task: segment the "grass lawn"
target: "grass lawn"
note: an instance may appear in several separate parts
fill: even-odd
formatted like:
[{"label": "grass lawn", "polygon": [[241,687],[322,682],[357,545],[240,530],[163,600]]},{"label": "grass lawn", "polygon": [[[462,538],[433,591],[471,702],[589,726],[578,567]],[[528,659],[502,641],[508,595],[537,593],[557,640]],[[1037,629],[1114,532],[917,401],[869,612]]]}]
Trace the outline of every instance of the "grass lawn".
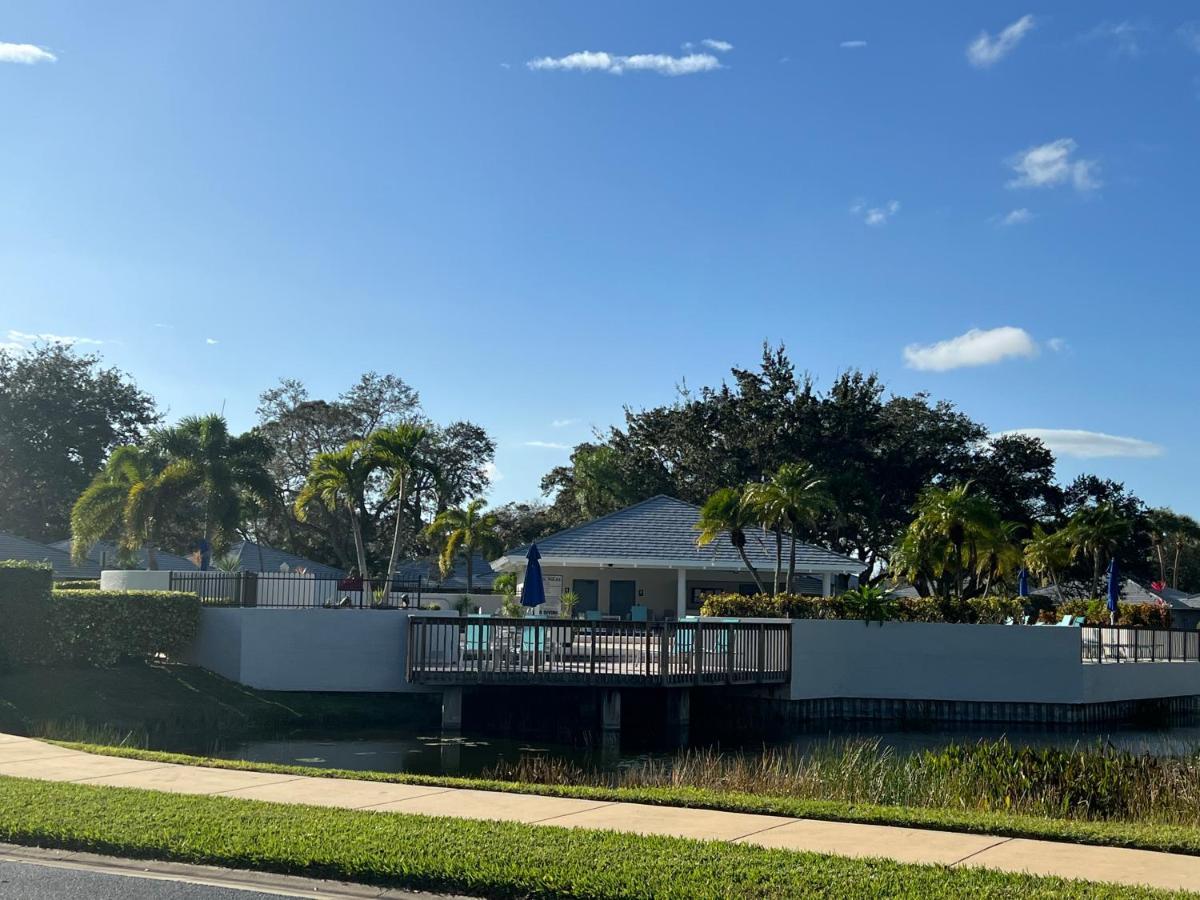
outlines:
[{"label": "grass lawn", "polygon": [[118,743],[129,737],[142,745],[151,734],[160,747],[173,735],[196,734],[227,738],[268,734],[304,727],[353,727],[394,726],[399,722],[438,722],[437,696],[263,692],[239,685],[198,667],[137,664],[108,669],[30,668],[0,674],[0,730],[33,735],[58,736],[88,734],[99,743]]},{"label": "grass lawn", "polygon": [[1155,850],[1200,856],[1200,827],[1042,817],[970,810],[888,806],[768,796],[683,787],[645,788],[549,785],[471,778],[325,769],[211,758],[72,742],[60,742],[63,746],[102,754],[184,764],[292,774],[525,793],[551,796],[620,801],[778,815],[811,819],[891,825]]},{"label": "grass lawn", "polygon": [[138,790],[0,778],[0,840],[129,856],[202,863],[495,897],[574,898],[662,897],[962,897],[1165,897],[1168,893],[985,871],[852,859],[671,838],[633,836],[604,832],[283,805],[220,797],[192,797]]}]

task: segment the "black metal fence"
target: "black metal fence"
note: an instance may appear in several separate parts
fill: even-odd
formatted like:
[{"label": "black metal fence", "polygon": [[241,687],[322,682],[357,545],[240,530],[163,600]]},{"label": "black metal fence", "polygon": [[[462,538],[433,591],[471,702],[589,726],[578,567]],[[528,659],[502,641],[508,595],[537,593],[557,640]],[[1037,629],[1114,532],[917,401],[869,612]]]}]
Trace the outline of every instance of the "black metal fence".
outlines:
[{"label": "black metal fence", "polygon": [[515,683],[617,685],[755,684],[788,682],[791,669],[791,626],[787,623],[688,621],[653,623],[622,621],[529,618],[412,616],[409,621],[407,664],[408,681],[416,683]]},{"label": "black metal fence", "polygon": [[203,606],[216,607],[331,608],[412,608],[421,605],[423,581],[392,579],[389,590],[385,591],[385,579],[365,580],[357,577],[343,578],[321,577],[296,573],[272,573],[203,571],[182,572],[172,571],[168,582],[171,590],[192,592],[198,595]]},{"label": "black metal fence", "polygon": [[1200,662],[1200,631],[1136,628],[1116,626],[1082,626],[1081,631],[1081,658],[1083,662],[1101,663],[1164,662]]}]

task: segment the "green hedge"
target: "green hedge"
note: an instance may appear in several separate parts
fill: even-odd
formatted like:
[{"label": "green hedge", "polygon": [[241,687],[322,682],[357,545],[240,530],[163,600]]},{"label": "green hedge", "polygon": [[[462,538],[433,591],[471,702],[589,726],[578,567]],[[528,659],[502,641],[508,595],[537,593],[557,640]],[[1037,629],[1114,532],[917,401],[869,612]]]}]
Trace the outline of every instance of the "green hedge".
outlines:
[{"label": "green hedge", "polygon": [[100,579],[76,579],[78,580],[59,581],[54,584],[54,589],[59,591],[68,590],[100,590]]},{"label": "green hedge", "polygon": [[49,626],[44,635],[43,647],[48,657],[60,663],[103,667],[131,661],[149,659],[161,654],[169,658],[178,657],[195,639],[199,621],[200,602],[196,594],[165,591],[94,591],[70,590],[53,592],[49,601]]},{"label": "green hedge", "polygon": [[37,637],[45,632],[47,610],[52,587],[53,572],[49,564],[18,561],[0,561],[0,666],[7,667],[33,661],[26,652],[37,642]]},{"label": "green hedge", "polygon": [[44,564],[0,562],[0,664],[6,667],[42,665],[77,665],[102,667],[164,655],[177,658],[194,640],[199,622],[200,599],[194,594],[175,592],[122,592],[81,589],[53,590],[51,568]]},{"label": "green hedge", "polygon": [[[721,617],[778,617],[800,619],[852,620],[862,618],[861,606],[840,597],[829,597],[783,594],[776,596],[760,595],[720,594],[707,597],[702,607],[701,615]],[[1019,621],[1026,607],[1021,598],[989,597],[962,601],[933,598],[899,598],[894,602],[895,618],[900,621],[999,624],[1011,617]]]}]

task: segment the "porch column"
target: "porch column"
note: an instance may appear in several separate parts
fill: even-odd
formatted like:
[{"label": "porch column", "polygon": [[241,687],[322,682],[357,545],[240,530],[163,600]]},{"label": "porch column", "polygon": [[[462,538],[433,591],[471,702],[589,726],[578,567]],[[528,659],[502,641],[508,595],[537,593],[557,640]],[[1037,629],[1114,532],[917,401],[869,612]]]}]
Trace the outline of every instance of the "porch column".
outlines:
[{"label": "porch column", "polygon": [[822,597],[830,597],[832,593],[832,575],[828,572],[822,573]]},{"label": "porch column", "polygon": [[676,619],[683,619],[686,614],[687,602],[687,574],[686,569],[681,568],[676,569],[677,575]]}]

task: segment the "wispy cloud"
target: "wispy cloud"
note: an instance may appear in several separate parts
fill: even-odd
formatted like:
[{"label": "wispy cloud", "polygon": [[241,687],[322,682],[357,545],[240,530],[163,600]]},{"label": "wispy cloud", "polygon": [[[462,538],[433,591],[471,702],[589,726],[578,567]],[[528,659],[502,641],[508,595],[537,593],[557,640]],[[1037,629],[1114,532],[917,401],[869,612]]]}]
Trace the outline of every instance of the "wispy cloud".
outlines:
[{"label": "wispy cloud", "polygon": [[866,40],[848,40],[840,42],[839,47],[845,49],[857,49],[866,48],[868,44]]},{"label": "wispy cloud", "polygon": [[0,42],[0,63],[12,63],[30,65],[46,62],[57,62],[57,56],[49,51],[36,45],[25,43],[18,43]]},{"label": "wispy cloud", "polygon": [[504,475],[498,469],[494,462],[489,461],[482,466],[480,471],[486,480],[490,483],[495,483],[504,479]]},{"label": "wispy cloud", "polygon": [[726,41],[709,38],[701,40],[701,45],[715,51],[722,53],[727,53],[733,49],[733,44]]},{"label": "wispy cloud", "polygon": [[1150,458],[1160,456],[1165,452],[1163,446],[1141,439],[1086,430],[1066,429],[1020,428],[998,433],[992,437],[1018,434],[1038,438],[1056,455],[1085,459],[1116,457],[1139,458]]},{"label": "wispy cloud", "polygon": [[1106,21],[1080,36],[1083,41],[1111,41],[1115,55],[1131,58],[1140,57],[1144,51],[1144,40],[1152,30],[1148,25],[1135,23],[1129,21],[1113,22]]},{"label": "wispy cloud", "polygon": [[723,68],[718,58],[709,53],[691,53],[684,56],[657,54],[616,55],[601,51],[580,51],[561,57],[544,57],[530,60],[525,64],[532,71],[595,71],[618,75],[628,72],[648,71],[667,76],[678,76],[702,73]]},{"label": "wispy cloud", "polygon": [[531,440],[523,442],[522,446],[542,449],[565,450],[570,449],[569,445],[564,443],[558,442],[539,440]]},{"label": "wispy cloud", "polygon": [[26,349],[38,344],[100,345],[105,341],[89,337],[60,335],[52,333],[30,333],[9,329],[6,334],[6,340],[0,343],[0,347],[10,350]]},{"label": "wispy cloud", "polygon": [[215,345],[220,342],[216,339],[210,337],[205,339],[205,343],[208,345]]},{"label": "wispy cloud", "polygon": [[571,426],[579,422],[579,418],[560,418],[552,421],[552,427],[559,429]]},{"label": "wispy cloud", "polygon": [[882,206],[876,207],[870,207],[864,200],[857,200],[852,204],[850,211],[853,215],[860,217],[865,224],[874,227],[879,227],[884,225],[899,213],[901,206],[899,201],[893,200]]},{"label": "wispy cloud", "polygon": [[996,364],[1006,359],[1020,357],[1030,358],[1036,356],[1038,351],[1037,344],[1028,332],[1021,328],[1010,326],[1003,326],[986,330],[972,329],[958,336],[930,344],[910,344],[904,348],[903,355],[908,367],[926,371],[946,371],[961,368]]},{"label": "wispy cloud", "polygon": [[1099,166],[1098,161],[1072,158],[1078,144],[1071,138],[1061,138],[1051,142],[1029,148],[1011,157],[1007,162],[1017,175],[1006,184],[1009,188],[1052,187],[1069,183],[1077,190],[1083,192],[1098,188],[1103,185],[1099,178]]},{"label": "wispy cloud", "polygon": [[1034,214],[1027,208],[1018,208],[1012,210],[996,219],[997,223],[1003,226],[1014,226],[1028,223],[1034,218]]},{"label": "wispy cloud", "polygon": [[1070,348],[1066,340],[1060,337],[1053,337],[1046,341],[1046,345],[1052,352],[1061,352]]},{"label": "wispy cloud", "polygon": [[1036,25],[1033,15],[1025,15],[1005,28],[993,38],[986,31],[982,31],[977,38],[968,45],[966,52],[968,61],[977,68],[986,68],[994,65],[1014,50],[1021,41]]}]

